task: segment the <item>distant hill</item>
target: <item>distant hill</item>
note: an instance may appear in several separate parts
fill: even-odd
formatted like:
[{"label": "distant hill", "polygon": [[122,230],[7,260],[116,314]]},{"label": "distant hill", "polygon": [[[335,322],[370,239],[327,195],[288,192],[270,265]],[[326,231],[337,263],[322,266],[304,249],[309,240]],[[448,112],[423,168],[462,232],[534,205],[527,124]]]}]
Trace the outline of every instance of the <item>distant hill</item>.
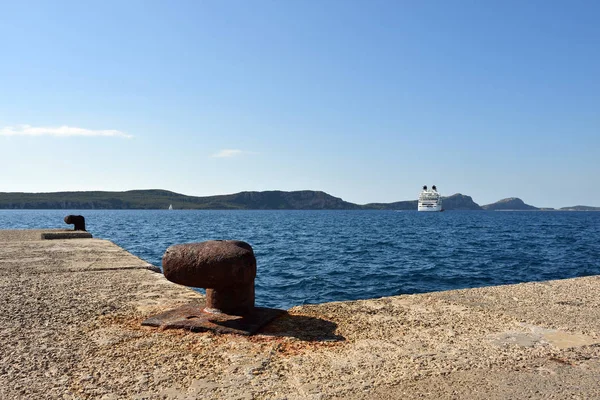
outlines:
[{"label": "distant hill", "polygon": [[565,211],[600,211],[600,207],[596,207],[588,206],[576,205],[578,206],[564,207],[560,208],[560,210]]},{"label": "distant hill", "polygon": [[410,200],[406,201],[402,201],[390,203],[370,203],[362,206],[362,209],[383,210],[416,210],[418,202],[417,200]]},{"label": "distant hill", "polygon": [[361,209],[361,206],[343,200],[321,191],[310,191],[294,191],[290,192],[280,191],[246,192],[242,192],[234,194],[208,197],[195,197],[194,203],[204,208],[225,209],[335,209]]},{"label": "distant hill", "polygon": [[[466,196],[463,194],[457,193],[447,197],[442,197],[442,207],[446,210],[479,210],[483,209],[478,204],[474,202],[471,196]],[[376,210],[416,210],[418,201],[416,200],[409,200],[405,201],[398,201],[394,203],[372,203],[363,205],[363,209]]]},{"label": "distant hill", "polygon": [[481,206],[485,210],[500,211],[500,210],[504,211],[513,210],[539,210],[539,208],[529,205],[525,204],[521,199],[514,197],[506,198],[498,201],[494,203]]},{"label": "distant hill", "polygon": [[320,191],[302,191],[286,192],[282,191],[242,192],[236,194],[202,197],[188,196],[164,190],[134,190],[122,192],[104,192],[100,191],[80,192],[24,193],[0,193],[0,209],[166,209],[171,203],[174,209],[361,209],[361,206],[347,202]]},{"label": "distant hill", "polygon": [[[442,197],[442,203],[444,210],[483,210],[478,204],[473,201],[471,197],[458,193],[447,197]],[[411,200],[409,201],[402,201],[390,203],[370,203],[363,206],[363,209],[396,210],[416,210],[418,205],[418,200]]]},{"label": "distant hill", "polygon": [[482,207],[473,201],[472,197],[458,193],[447,197],[443,197],[442,205],[445,210],[482,210]]}]

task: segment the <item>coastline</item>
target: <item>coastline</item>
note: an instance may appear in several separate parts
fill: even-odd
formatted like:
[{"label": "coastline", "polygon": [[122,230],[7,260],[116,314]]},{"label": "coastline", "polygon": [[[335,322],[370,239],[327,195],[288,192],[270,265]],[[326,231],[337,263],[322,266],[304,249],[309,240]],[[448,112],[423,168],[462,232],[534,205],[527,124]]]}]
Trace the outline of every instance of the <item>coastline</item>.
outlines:
[{"label": "coastline", "polygon": [[[359,204],[346,201],[322,191],[309,190],[289,191],[274,190],[262,191],[247,191],[230,194],[206,196],[191,196],[160,189],[146,189],[117,192],[105,191],[89,191],[32,193],[0,192],[0,209],[79,209],[83,210],[120,209],[169,209],[228,210],[371,210],[417,210],[418,200],[404,200],[384,203],[378,202]],[[470,196],[458,193],[442,197],[445,210],[539,210],[540,208],[527,204],[517,197],[506,198],[490,204],[480,205]],[[562,208],[584,208],[598,211],[600,207],[576,205]],[[548,209],[552,207],[541,207]]]},{"label": "coastline", "polygon": [[0,231],[0,262],[3,267],[0,342],[0,398],[179,398],[347,399],[417,397],[424,398],[599,397],[600,389],[596,379],[600,371],[600,281],[598,276],[550,281],[294,307],[254,337],[155,329],[141,326],[141,321],[154,314],[203,297],[198,292],[166,281],[151,265],[108,241],[99,239],[67,239],[41,240],[41,231]]}]

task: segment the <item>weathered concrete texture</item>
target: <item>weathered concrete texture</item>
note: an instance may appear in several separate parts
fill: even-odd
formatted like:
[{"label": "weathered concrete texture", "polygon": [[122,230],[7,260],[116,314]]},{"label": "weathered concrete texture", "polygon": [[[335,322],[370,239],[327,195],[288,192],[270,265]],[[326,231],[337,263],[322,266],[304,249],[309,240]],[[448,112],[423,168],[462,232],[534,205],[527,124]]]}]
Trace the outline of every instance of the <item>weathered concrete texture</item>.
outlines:
[{"label": "weathered concrete texture", "polygon": [[162,331],[140,325],[146,317],[202,297],[198,293],[166,281],[161,274],[146,270],[148,264],[105,240],[79,239],[49,241],[9,239],[0,231],[0,358],[0,398],[196,399],[249,399],[254,398],[283,399],[512,398],[600,398],[600,350],[600,279],[593,277],[577,279],[297,307],[265,329],[262,335],[249,337],[168,330]]}]

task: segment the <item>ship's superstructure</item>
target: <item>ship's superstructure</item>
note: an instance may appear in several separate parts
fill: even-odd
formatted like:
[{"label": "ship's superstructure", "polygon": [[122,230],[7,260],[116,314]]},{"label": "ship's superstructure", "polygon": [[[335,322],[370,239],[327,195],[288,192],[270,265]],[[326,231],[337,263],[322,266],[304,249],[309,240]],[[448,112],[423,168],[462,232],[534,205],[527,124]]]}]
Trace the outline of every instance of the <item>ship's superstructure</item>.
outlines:
[{"label": "ship's superstructure", "polygon": [[430,189],[425,185],[419,196],[418,201],[418,211],[442,211],[442,197],[438,192],[436,187],[434,184]]}]

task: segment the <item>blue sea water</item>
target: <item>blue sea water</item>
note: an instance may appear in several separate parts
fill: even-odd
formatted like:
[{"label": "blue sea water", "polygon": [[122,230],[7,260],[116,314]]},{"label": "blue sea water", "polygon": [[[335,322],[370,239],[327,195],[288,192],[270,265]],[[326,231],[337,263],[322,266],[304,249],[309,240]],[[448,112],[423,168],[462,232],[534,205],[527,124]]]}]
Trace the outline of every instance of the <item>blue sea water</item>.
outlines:
[{"label": "blue sea water", "polygon": [[567,278],[600,274],[600,212],[517,212],[451,211],[440,213],[378,211],[257,211],[77,210],[0,210],[0,229],[49,228],[66,228],[62,218],[69,213],[85,215],[87,228],[96,238],[108,239],[148,262],[160,266],[163,253],[169,245],[217,239],[236,239],[245,241],[253,245],[258,265],[256,288],[257,305],[284,308],[302,304],[367,298],[533,281]]}]

